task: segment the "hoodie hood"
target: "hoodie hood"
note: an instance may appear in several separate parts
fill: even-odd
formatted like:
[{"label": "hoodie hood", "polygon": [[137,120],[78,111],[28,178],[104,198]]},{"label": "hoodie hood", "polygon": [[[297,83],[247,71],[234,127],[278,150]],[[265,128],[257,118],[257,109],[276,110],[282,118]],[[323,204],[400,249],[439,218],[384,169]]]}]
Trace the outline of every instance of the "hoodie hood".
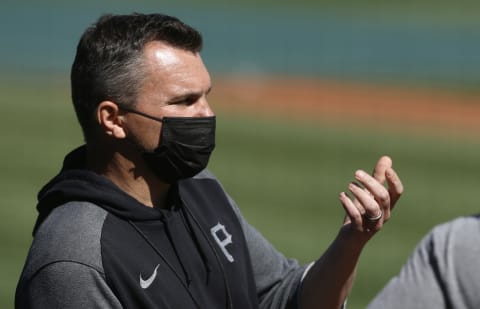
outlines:
[{"label": "hoodie hood", "polygon": [[86,169],[86,146],[84,145],[72,151],[65,157],[61,171],[42,188],[38,194],[38,200],[37,209],[39,214],[33,232],[34,235],[39,226],[48,216],[53,209],[68,202],[77,201],[91,202],[111,213],[119,217],[134,221],[157,220],[161,218],[162,214],[161,210],[155,208],[147,207],[123,191],[107,178]]}]

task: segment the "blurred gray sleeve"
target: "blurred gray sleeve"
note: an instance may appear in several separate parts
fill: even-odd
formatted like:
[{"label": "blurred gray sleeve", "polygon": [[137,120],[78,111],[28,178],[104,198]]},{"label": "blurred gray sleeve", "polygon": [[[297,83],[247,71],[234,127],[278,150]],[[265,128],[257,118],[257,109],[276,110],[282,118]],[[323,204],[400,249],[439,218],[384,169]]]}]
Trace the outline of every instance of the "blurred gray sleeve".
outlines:
[{"label": "blurred gray sleeve", "polygon": [[60,308],[84,309],[89,308],[121,308],[120,303],[106,284],[104,275],[91,267],[79,263],[66,261],[67,262],[55,262],[43,268],[30,280],[29,284],[22,289],[16,300],[17,302],[15,307],[18,309],[35,308],[47,308],[51,309]]},{"label": "blurred gray sleeve", "polygon": [[300,266],[296,260],[288,259],[274,248],[256,229],[249,224],[241,214],[240,211],[232,199],[231,204],[241,223],[246,239],[253,267],[257,293],[261,309],[274,308],[297,308],[297,293],[301,284],[301,279],[307,267],[308,266]]},{"label": "blurred gray sleeve", "polygon": [[420,242],[398,275],[391,280],[369,305],[367,309],[412,308],[480,308],[480,297],[478,293],[480,289],[480,226],[478,217],[463,217],[436,227]]}]

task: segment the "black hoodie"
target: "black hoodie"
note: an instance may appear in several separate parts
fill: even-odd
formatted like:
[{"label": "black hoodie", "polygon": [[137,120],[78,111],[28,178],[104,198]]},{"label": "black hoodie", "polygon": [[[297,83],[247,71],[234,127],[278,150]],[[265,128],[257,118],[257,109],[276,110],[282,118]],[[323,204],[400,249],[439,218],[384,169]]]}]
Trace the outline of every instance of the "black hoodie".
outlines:
[{"label": "black hoodie", "polygon": [[[267,303],[285,306],[292,302],[302,271],[295,262],[284,259],[254,230],[245,233],[245,225],[229,198],[212,175],[205,171],[193,178],[181,181],[170,190],[166,209],[162,210],[145,206],[124,192],[106,178],[85,169],[85,146],[70,153],[65,159],[62,171],[39,192],[38,217],[34,230],[34,239],[16,294],[16,308],[46,307],[38,302],[65,308],[109,307],[134,308],[257,308],[263,297],[268,296]],[[260,267],[261,272],[272,271],[271,278],[256,278],[258,272],[252,265],[250,251],[252,247],[263,249],[253,255],[266,258],[268,262],[261,261],[260,265],[274,262],[272,269]],[[250,234],[256,245],[249,245],[246,238]],[[47,299],[45,294],[56,296]],[[66,283],[67,288],[59,288]]]}]

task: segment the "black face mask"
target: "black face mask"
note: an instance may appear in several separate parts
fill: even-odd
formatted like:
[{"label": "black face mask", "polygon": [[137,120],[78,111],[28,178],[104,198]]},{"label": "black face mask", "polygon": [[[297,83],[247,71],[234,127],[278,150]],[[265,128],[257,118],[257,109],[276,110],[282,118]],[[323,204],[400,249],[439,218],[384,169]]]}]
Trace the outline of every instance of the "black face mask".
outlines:
[{"label": "black face mask", "polygon": [[206,168],[211,154],[215,146],[215,139],[216,117],[167,117],[159,118],[134,110],[122,107],[123,110],[137,114],[157,121],[162,122],[162,128],[159,146],[153,151],[144,151],[142,154],[145,161],[158,177],[168,183],[174,183],[181,179],[189,178],[197,174],[201,171]]}]

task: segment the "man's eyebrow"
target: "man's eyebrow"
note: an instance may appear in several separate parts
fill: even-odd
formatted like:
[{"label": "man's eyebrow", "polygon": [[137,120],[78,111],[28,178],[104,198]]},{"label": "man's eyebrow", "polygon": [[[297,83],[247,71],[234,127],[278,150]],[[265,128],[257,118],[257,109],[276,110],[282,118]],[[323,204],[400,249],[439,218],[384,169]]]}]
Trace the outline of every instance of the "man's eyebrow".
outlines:
[{"label": "man's eyebrow", "polygon": [[[194,92],[190,92],[179,95],[174,97],[169,100],[169,102],[175,103],[176,102],[180,102],[187,99],[192,98],[197,98],[202,96],[203,95],[203,91],[197,91],[199,92],[192,91]],[[211,92],[212,88],[212,86],[210,86],[205,93],[207,95]]]}]

